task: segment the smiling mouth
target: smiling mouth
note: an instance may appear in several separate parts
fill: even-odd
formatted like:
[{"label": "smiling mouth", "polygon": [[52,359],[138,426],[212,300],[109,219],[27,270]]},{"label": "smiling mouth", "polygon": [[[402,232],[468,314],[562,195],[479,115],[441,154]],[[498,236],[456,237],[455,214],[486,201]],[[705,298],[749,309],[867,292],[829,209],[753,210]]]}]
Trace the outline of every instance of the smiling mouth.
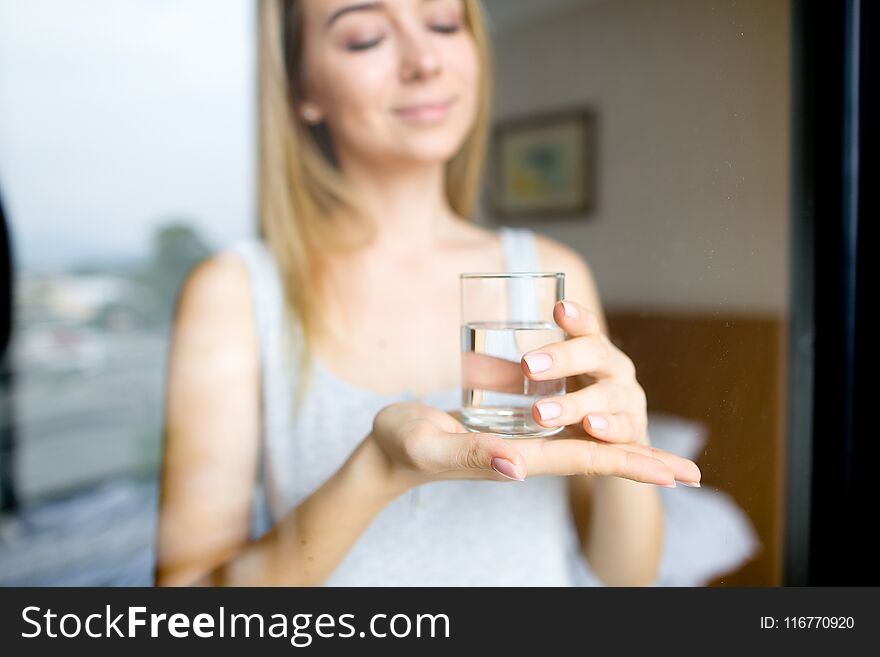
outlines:
[{"label": "smiling mouth", "polygon": [[432,103],[426,103],[392,109],[395,115],[407,121],[418,123],[433,123],[444,119],[448,114],[451,108],[457,100],[456,96],[445,101]]}]

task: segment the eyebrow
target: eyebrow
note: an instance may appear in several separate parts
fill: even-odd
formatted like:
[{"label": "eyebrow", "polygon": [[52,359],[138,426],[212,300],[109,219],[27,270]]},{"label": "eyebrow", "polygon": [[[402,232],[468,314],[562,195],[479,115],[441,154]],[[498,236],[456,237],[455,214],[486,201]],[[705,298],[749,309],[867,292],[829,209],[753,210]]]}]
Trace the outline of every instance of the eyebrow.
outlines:
[{"label": "eyebrow", "polygon": [[[380,1],[366,1],[344,6],[332,13],[325,23],[325,30],[330,28],[332,24],[344,15],[349,13],[361,11],[374,11],[386,8],[385,4]],[[423,3],[431,1],[429,0],[423,0]]]},{"label": "eyebrow", "polygon": [[363,2],[344,6],[332,13],[325,23],[325,30],[330,28],[333,24],[333,23],[346,14],[361,11],[373,11],[381,9],[384,6],[382,2],[372,1],[374,2]]}]

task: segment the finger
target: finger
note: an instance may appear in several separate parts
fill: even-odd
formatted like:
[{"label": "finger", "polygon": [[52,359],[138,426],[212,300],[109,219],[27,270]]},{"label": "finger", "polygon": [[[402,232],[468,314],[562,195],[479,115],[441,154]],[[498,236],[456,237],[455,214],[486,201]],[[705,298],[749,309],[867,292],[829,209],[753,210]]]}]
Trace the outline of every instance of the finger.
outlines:
[{"label": "finger", "polygon": [[598,335],[603,332],[597,314],[589,310],[576,302],[568,299],[557,302],[553,310],[554,321],[570,336]]},{"label": "finger", "polygon": [[522,480],[528,475],[528,467],[520,452],[507,440],[496,434],[472,432],[462,433],[425,432],[423,435],[416,437],[411,458],[421,470],[440,478],[469,478],[480,479],[493,478],[497,480]]},{"label": "finger", "polygon": [[645,440],[644,422],[639,420],[640,416],[628,413],[608,414],[592,413],[587,415],[582,419],[581,423],[586,433],[600,440],[611,443],[637,443]]},{"label": "finger", "polygon": [[[633,451],[662,461],[673,470],[678,481],[698,484],[701,478],[701,472],[698,466],[691,460],[648,444],[634,443],[615,443],[614,446],[622,450]],[[582,425],[569,425],[564,428],[562,432],[550,438],[541,439],[548,440],[571,439],[587,441],[593,441],[589,434],[585,432]],[[522,451],[522,441],[518,441],[518,448]],[[534,469],[530,464],[530,472],[534,473]]]},{"label": "finger", "polygon": [[598,378],[634,378],[635,370],[632,361],[603,334],[594,334],[575,337],[564,341],[547,344],[539,349],[527,352],[521,359],[522,373],[534,380],[542,380],[555,379],[582,374],[588,374]]},{"label": "finger", "polygon": [[[548,397],[540,399],[533,405],[532,415],[536,422],[542,426],[551,427],[581,423],[590,414],[600,425],[602,420],[606,419],[605,432],[600,436],[604,439],[633,440],[645,431],[632,423],[624,424],[622,418],[610,426],[612,415],[643,414],[642,396],[634,394],[634,387],[630,384],[625,385],[614,380],[603,379],[584,388],[570,392],[560,397]],[[588,433],[593,433],[589,428],[591,424],[585,424]]]},{"label": "finger", "polygon": [[691,460],[681,456],[673,454],[662,449],[647,445],[627,444],[614,445],[620,449],[639,453],[661,461],[667,465],[673,472],[676,480],[683,482],[694,483],[699,483],[701,479],[701,472],[698,466]]},{"label": "finger", "polygon": [[572,475],[576,474],[597,475],[610,475],[663,486],[671,486],[675,479],[675,471],[663,460],[651,456],[636,449],[622,449],[620,445],[603,444],[593,440],[565,439],[530,439],[519,441],[518,448],[528,465],[531,475]]}]

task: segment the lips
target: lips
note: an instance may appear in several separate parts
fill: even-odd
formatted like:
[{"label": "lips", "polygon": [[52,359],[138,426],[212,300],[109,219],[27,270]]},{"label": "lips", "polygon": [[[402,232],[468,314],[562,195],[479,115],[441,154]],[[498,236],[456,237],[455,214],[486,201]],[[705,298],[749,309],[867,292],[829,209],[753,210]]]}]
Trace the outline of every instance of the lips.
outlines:
[{"label": "lips", "polygon": [[441,120],[447,116],[453,104],[456,102],[457,98],[451,98],[443,101],[438,101],[428,102],[404,106],[393,109],[394,114],[403,119],[411,122],[422,123],[431,123]]}]

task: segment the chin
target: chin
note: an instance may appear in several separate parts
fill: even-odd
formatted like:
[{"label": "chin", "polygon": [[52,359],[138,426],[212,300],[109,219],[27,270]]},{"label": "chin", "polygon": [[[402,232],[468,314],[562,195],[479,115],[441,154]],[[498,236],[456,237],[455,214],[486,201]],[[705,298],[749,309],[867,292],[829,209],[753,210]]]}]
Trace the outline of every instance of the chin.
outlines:
[{"label": "chin", "polygon": [[421,164],[432,164],[445,163],[454,157],[458,151],[458,148],[451,149],[446,148],[442,149],[425,149],[413,150],[397,154],[400,160]]},{"label": "chin", "polygon": [[407,135],[402,137],[398,143],[398,147],[395,151],[395,155],[403,159],[424,163],[431,163],[446,162],[457,154],[465,140],[465,135],[459,130],[453,131],[439,131],[434,134],[424,133],[420,135]]}]

